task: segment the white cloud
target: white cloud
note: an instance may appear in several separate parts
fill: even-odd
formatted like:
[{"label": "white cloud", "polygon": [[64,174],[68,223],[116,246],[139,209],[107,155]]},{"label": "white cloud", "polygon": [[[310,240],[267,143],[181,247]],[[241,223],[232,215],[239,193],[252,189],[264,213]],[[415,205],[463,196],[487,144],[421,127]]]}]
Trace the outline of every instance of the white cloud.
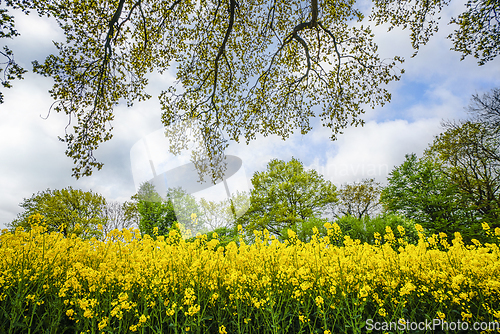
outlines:
[{"label": "white cloud", "polygon": [[336,144],[338,148],[338,154],[328,156],[326,164],[318,164],[316,159],[308,168],[314,168],[335,184],[339,185],[348,182],[360,181],[365,178],[374,178],[380,182],[385,182],[388,173],[397,165],[403,163],[405,154],[416,153],[420,155],[427,146],[440,131],[439,119],[424,119],[411,123],[404,120],[396,120],[379,123],[369,122],[362,128],[349,129],[339,140]]}]

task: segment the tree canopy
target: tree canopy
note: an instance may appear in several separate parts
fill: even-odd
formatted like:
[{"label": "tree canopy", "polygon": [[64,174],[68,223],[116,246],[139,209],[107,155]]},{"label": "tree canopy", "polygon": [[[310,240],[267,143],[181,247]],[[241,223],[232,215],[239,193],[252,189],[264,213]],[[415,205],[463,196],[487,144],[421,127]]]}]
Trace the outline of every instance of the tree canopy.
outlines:
[{"label": "tree canopy", "polygon": [[270,161],[267,166],[267,170],[263,172],[256,172],[251,179],[253,187],[250,196],[250,209],[238,220],[248,231],[268,229],[272,233],[278,236],[286,235],[286,229],[297,230],[297,226],[312,217],[318,217],[332,209],[333,204],[337,201],[336,187],[330,181],[324,180],[322,176],[314,170],[305,170],[303,164],[298,160],[293,158],[288,162],[276,159]]},{"label": "tree canopy", "polygon": [[[470,55],[478,59],[478,64],[482,65],[494,59],[500,52],[500,3],[495,0],[491,1],[485,0],[468,0],[463,11],[456,17],[451,19],[449,23],[455,25],[455,30],[447,37],[453,41],[453,49],[462,54],[462,59]],[[410,29],[411,35],[411,43],[417,53],[421,45],[425,45],[434,33],[438,31],[441,10],[450,4],[451,0],[437,0],[433,1],[417,0],[410,2],[395,0],[374,0],[374,9],[371,17],[378,23],[390,23],[390,29],[397,26]]]},{"label": "tree canopy", "polygon": [[93,169],[103,167],[93,155],[99,144],[110,139],[115,105],[122,101],[128,104],[150,98],[146,90],[148,74],[153,71],[162,72],[175,69],[178,85],[166,88],[159,97],[163,111],[162,121],[165,126],[173,128],[171,135],[180,134],[175,128],[189,120],[196,120],[203,140],[198,152],[203,152],[209,159],[195,155],[201,161],[213,164],[213,178],[219,177],[224,168],[219,164],[228,140],[253,140],[257,134],[276,134],[286,139],[295,129],[305,133],[311,129],[310,120],[318,116],[324,125],[332,129],[332,139],[347,126],[364,124],[360,116],[364,107],[384,104],[390,100],[390,95],[382,85],[399,78],[399,71],[395,66],[403,60],[396,56],[388,61],[380,60],[370,27],[350,23],[363,20],[363,14],[354,1],[326,2],[313,0],[307,5],[300,1],[208,1],[194,2],[145,0],[137,1],[71,1],[67,0],[33,1],[9,0],[6,5],[25,11],[53,16],[64,32],[67,40],[54,43],[59,53],[50,55],[42,62],[34,61],[34,72],[54,79],[54,86],[50,93],[55,100],[54,111],[66,113],[74,124],[62,139],[68,144],[66,154],[74,160],[73,176],[91,175]]},{"label": "tree canopy", "polygon": [[143,182],[140,186],[136,194],[131,197],[131,201],[124,203],[124,207],[126,220],[133,222],[137,222],[141,233],[151,235],[167,235],[171,229],[178,229],[184,238],[206,230],[205,225],[205,218],[194,196],[185,192],[182,188],[169,189],[162,197],[156,190],[154,185],[150,182]]},{"label": "tree canopy", "polygon": [[131,197],[131,202],[125,202],[125,215],[129,221],[138,221],[138,226],[141,232],[141,233],[151,235],[167,235],[170,229],[174,227],[177,219],[173,204],[171,200],[162,198],[157,192],[154,185],[149,182],[143,182],[140,186],[136,194]]},{"label": "tree canopy", "polygon": [[388,184],[383,190],[380,199],[386,211],[402,215],[411,219],[422,226],[431,233],[463,231],[467,232],[467,224],[473,215],[464,208],[457,187],[446,176],[441,165],[437,162],[425,157],[419,158],[414,154],[409,154],[400,166],[395,167],[388,177]]},{"label": "tree canopy", "polygon": [[440,160],[445,168],[443,170],[446,176],[458,189],[464,199],[463,206],[472,208],[476,212],[475,216],[482,221],[486,221],[496,227],[500,218],[500,138],[486,126],[481,123],[467,121],[457,125],[451,126],[443,133],[437,137],[427,152]]},{"label": "tree canopy", "polygon": [[211,230],[234,227],[235,220],[246,212],[249,207],[249,194],[246,192],[240,192],[238,191],[230,197],[221,201],[211,201],[201,197],[198,207],[202,214],[204,224]]},{"label": "tree canopy", "polygon": [[[500,88],[493,88],[491,91],[486,93],[481,96],[477,94],[473,95],[470,103],[467,109],[468,112],[471,116],[473,122],[480,123],[487,127],[494,133],[499,133],[500,129]],[[450,126],[453,124],[447,124]]]},{"label": "tree canopy", "polygon": [[339,201],[336,207],[336,217],[347,216],[353,216],[358,219],[361,219],[366,216],[370,216],[376,213],[380,206],[379,199],[381,191],[381,186],[373,179],[365,179],[360,182],[349,183],[342,185],[338,192]]},{"label": "tree canopy", "polygon": [[[179,129],[188,121],[195,120],[202,142],[192,156],[198,167],[210,171],[214,180],[220,178],[224,170],[223,156],[229,140],[249,142],[258,135],[276,134],[284,139],[297,130],[304,134],[311,129],[310,121],[315,117],[320,118],[323,126],[330,127],[332,140],[348,126],[356,126],[365,123],[360,117],[366,106],[382,105],[390,100],[390,95],[383,85],[400,78],[401,71],[396,66],[404,60],[397,56],[385,61],[379,57],[370,26],[357,24],[365,19],[361,9],[367,4],[350,0],[328,1],[248,1],[240,0],[185,2],[178,0],[102,0],[82,1],[58,0],[42,1],[8,0],[0,13],[0,38],[14,38],[17,34],[11,9],[54,17],[67,39],[55,42],[58,53],[49,55],[43,62],[33,61],[34,72],[53,78],[54,85],[50,92],[55,101],[54,110],[67,114],[73,124],[62,139],[67,145],[66,154],[74,160],[73,177],[87,176],[104,165],[93,156],[100,143],[111,140],[115,106],[122,101],[129,105],[152,97],[146,91],[149,73],[171,71],[175,73],[177,84],[164,89],[159,98],[163,111],[161,118],[173,140],[183,142],[183,134]],[[450,36],[456,50],[465,56],[474,55],[482,65],[495,58],[499,51],[499,1],[468,0],[464,11],[451,21],[457,28]],[[391,27],[410,28],[412,46],[418,50],[438,28],[438,15],[450,0],[404,2],[393,0],[374,0],[370,19],[376,24],[389,23]],[[15,63],[12,52],[6,46],[0,56],[5,58],[2,85],[10,88],[11,80],[22,77],[25,70]],[[183,147],[182,143],[172,145],[172,152]]]},{"label": "tree canopy", "polygon": [[486,222],[492,227],[499,227],[500,211],[500,142],[498,122],[498,97],[500,90],[494,89],[491,94],[486,94],[481,97],[474,95],[468,109],[473,117],[469,120],[444,122],[444,132],[437,136],[419,160],[415,154],[407,156],[405,162],[390,173],[389,184],[383,191],[381,199],[386,210],[403,214],[421,224],[431,232],[445,232],[449,234],[460,231],[465,239],[482,238],[482,223]]},{"label": "tree canopy", "polygon": [[[0,51],[0,57],[6,60],[0,64],[6,66],[0,68],[0,82],[4,88],[11,88],[12,86],[11,81],[15,79],[22,79],[26,70],[15,62],[13,51],[8,46],[4,46],[2,51]],[[5,8],[0,8],[0,38],[13,38],[19,35],[18,31],[15,28],[15,23],[14,16],[9,14],[8,10]],[[4,96],[2,92],[0,92],[0,104],[4,102]]]},{"label": "tree canopy", "polygon": [[73,233],[81,237],[101,236],[101,233],[98,228],[98,224],[105,225],[107,222],[103,209],[106,204],[106,200],[102,195],[88,191],[84,191],[68,187],[60,190],[52,190],[48,189],[33,195],[31,198],[25,198],[20,205],[24,210],[14,221],[9,224],[11,228],[15,228],[19,226],[25,228],[29,228],[30,216],[40,213],[43,217],[43,222],[49,232],[55,231],[59,231],[68,236]]}]

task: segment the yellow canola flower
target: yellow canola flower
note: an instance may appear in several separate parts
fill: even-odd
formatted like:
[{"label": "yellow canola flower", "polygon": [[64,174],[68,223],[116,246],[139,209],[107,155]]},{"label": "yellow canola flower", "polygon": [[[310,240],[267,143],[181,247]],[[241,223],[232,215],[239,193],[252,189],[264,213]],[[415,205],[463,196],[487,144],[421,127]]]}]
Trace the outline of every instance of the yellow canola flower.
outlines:
[{"label": "yellow canola flower", "polygon": [[[444,236],[436,236],[415,244],[383,243],[392,232],[389,228],[379,245],[364,244],[342,235],[338,225],[327,223],[330,239],[314,238],[311,242],[283,243],[265,231],[255,233],[256,241],[251,244],[231,242],[227,246],[214,249],[219,241],[200,237],[191,242],[182,239],[177,231],[172,230],[169,235],[156,238],[143,237],[135,230],[113,231],[103,240],[82,240],[78,238],[66,238],[58,233],[45,233],[42,226],[34,228],[29,232],[19,231],[0,234],[0,285],[4,291],[17,286],[21,277],[25,277],[27,282],[43,281],[39,290],[28,290],[24,295],[27,302],[48,301],[43,294],[51,293],[51,299],[58,298],[67,309],[65,313],[71,320],[95,324],[95,331],[107,328],[111,324],[129,319],[139,319],[137,324],[124,327],[135,332],[145,323],[154,321],[155,317],[144,309],[161,312],[161,316],[187,318],[191,321],[180,327],[195,332],[193,320],[216,308],[230,315],[237,313],[237,307],[258,309],[250,322],[249,314],[240,319],[245,325],[256,324],[263,320],[257,315],[275,307],[280,298],[287,298],[302,310],[310,306],[321,308],[321,312],[340,309],[346,301],[359,308],[369,302],[379,309],[376,316],[391,318],[398,309],[410,308],[412,300],[418,300],[440,310],[436,316],[443,319],[445,314],[461,316],[465,320],[476,321],[478,311],[468,311],[467,305],[478,305],[482,316],[500,319],[500,312],[494,308],[500,289],[500,251],[498,245],[477,243],[474,247],[466,247],[458,234],[443,252]],[[301,324],[307,323],[311,313],[296,315]],[[232,331],[229,326],[219,326],[219,331]],[[343,247],[329,239],[344,240]],[[25,259],[23,265],[14,266],[18,259]],[[104,302],[103,295],[110,301]]]},{"label": "yellow canola flower", "polygon": [[201,307],[199,306],[201,305],[194,305],[189,307],[187,312],[185,312],[186,316],[192,316],[199,312]]},{"label": "yellow canola flower", "polygon": [[99,330],[101,330],[107,327],[108,318],[106,317],[105,317],[99,322],[98,326]]},{"label": "yellow canola flower", "polygon": [[89,309],[85,310],[84,315],[85,318],[92,318],[93,316],[92,312],[90,311],[92,310],[87,310]]},{"label": "yellow canola flower", "polygon": [[387,315],[386,310],[384,308],[380,308],[378,311],[379,315],[383,317],[386,317]]}]

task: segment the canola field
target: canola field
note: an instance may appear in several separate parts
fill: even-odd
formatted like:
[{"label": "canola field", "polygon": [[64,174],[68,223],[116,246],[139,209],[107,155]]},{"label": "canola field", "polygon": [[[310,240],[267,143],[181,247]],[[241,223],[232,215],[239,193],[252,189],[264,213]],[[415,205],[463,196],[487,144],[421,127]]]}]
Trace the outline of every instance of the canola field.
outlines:
[{"label": "canola field", "polygon": [[[321,238],[317,233],[307,244],[296,239],[290,230],[290,240],[281,242],[266,232],[256,232],[256,241],[248,246],[243,239],[221,248],[217,239],[207,241],[207,236],[198,236],[193,242],[184,240],[173,230],[169,236],[141,236],[138,230],[114,231],[103,240],[83,240],[73,236],[66,238],[59,233],[46,233],[42,227],[35,226],[29,231],[3,232],[0,237],[0,333],[311,333],[367,333],[367,324],[387,322],[407,323],[412,322],[439,321],[481,322],[494,323],[500,321],[500,272],[499,243],[464,245],[458,233],[452,241],[442,236],[425,237],[421,234],[417,245],[409,244],[402,238],[396,238],[390,228],[376,245],[361,244],[342,235],[338,225],[326,223],[328,235]],[[426,329],[411,331],[403,328],[379,332],[431,332]],[[493,231],[484,225],[489,235],[500,237],[500,229]]]}]

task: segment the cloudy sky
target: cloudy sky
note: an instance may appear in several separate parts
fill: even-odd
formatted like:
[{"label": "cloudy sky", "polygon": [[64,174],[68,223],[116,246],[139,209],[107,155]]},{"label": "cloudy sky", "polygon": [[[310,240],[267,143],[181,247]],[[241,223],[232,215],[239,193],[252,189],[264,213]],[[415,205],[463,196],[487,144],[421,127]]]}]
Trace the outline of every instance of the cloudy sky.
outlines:
[{"label": "cloudy sky", "polygon": [[[407,71],[400,81],[391,83],[388,88],[392,95],[392,103],[365,112],[366,125],[361,128],[350,128],[334,142],[329,141],[329,130],[318,125],[307,135],[294,135],[287,142],[275,137],[260,138],[248,145],[231,145],[228,152],[241,158],[243,167],[238,175],[248,181],[254,172],[264,170],[270,159],[277,158],[287,161],[294,157],[299,159],[309,168],[314,168],[338,186],[344,183],[373,177],[383,184],[389,172],[404,161],[405,154],[414,152],[420,155],[437,134],[441,132],[440,122],[444,119],[458,119],[466,116],[464,109],[468,104],[472,94],[481,94],[500,86],[500,58],[480,68],[472,57],[460,62],[460,54],[450,51],[451,43],[446,37],[453,27],[445,24],[460,11],[463,4],[452,2],[455,7],[447,8],[443,14],[440,32],[413,58],[407,31],[393,31],[387,34],[385,26],[374,28],[380,53],[384,57],[403,56],[406,60],[402,67]],[[65,115],[52,114],[46,119],[52,100],[48,92],[51,87],[51,80],[28,72],[24,80],[13,82],[14,87],[4,91],[5,103],[0,108],[0,229],[14,219],[21,210],[19,204],[37,192],[47,189],[60,189],[68,186],[100,193],[110,200],[123,202],[136,192],[136,184],[147,175],[138,166],[145,163],[144,154],[134,154],[134,147],[145,152],[143,143],[161,129],[159,101],[154,97],[173,82],[173,76],[167,75],[151,77],[149,91],[153,99],[130,108],[120,105],[115,110],[114,139],[101,145],[95,156],[105,164],[101,171],[95,171],[93,176],[77,180],[71,177],[72,162],[64,153],[66,146],[56,138],[63,135],[68,120]],[[51,40],[61,40],[61,34],[54,22],[43,18],[17,16],[17,28],[21,36],[8,43],[15,53],[16,62],[30,70],[32,60],[41,60],[54,51]],[[160,173],[165,161],[150,144],[149,154]],[[239,189],[249,188],[247,182],[234,186]]]}]

